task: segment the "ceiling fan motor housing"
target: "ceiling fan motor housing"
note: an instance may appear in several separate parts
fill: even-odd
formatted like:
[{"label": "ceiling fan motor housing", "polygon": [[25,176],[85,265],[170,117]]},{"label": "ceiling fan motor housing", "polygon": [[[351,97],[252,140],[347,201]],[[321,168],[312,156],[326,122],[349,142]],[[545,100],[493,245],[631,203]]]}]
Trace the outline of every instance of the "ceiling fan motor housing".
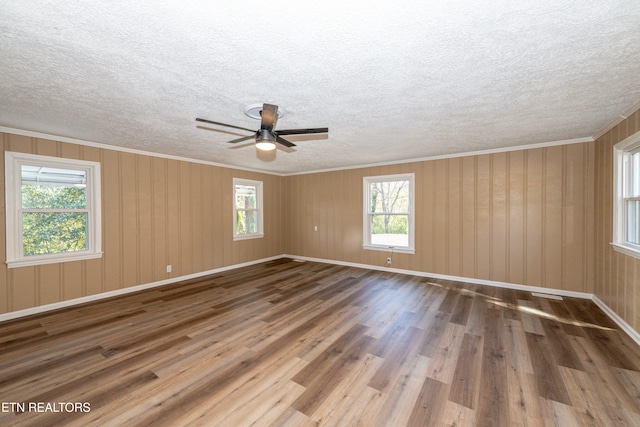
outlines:
[{"label": "ceiling fan motor housing", "polygon": [[259,129],[256,133],[256,147],[261,150],[268,151],[272,150],[276,148],[275,141],[276,143],[276,136],[268,129]]},{"label": "ceiling fan motor housing", "polygon": [[259,129],[256,133],[256,142],[275,142],[276,139],[274,134],[270,131],[267,129]]}]

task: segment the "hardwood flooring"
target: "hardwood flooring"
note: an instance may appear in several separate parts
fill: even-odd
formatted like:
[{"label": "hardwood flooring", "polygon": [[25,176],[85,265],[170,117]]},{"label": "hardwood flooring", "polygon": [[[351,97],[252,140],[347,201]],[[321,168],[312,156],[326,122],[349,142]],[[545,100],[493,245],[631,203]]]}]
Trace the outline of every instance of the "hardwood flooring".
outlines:
[{"label": "hardwood flooring", "polygon": [[581,426],[640,425],[640,349],[591,301],[566,298],[561,301],[534,296],[530,293],[340,266],[283,259],[97,302],[0,323],[0,425],[223,426]]}]

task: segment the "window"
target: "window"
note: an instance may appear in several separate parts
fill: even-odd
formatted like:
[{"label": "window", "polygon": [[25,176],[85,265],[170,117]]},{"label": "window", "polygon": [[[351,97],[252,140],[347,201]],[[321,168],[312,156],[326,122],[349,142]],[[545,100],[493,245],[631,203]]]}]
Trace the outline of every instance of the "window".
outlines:
[{"label": "window", "polygon": [[101,257],[100,184],[100,163],[10,152],[5,152],[6,218],[7,266],[14,267],[44,264]]},{"label": "window", "polygon": [[234,196],[234,214],[233,218],[234,234],[234,240],[264,237],[263,228],[262,199],[263,194],[262,187],[262,182],[234,178],[233,181],[234,188],[233,192]]},{"label": "window", "polygon": [[414,174],[404,174],[370,177],[364,177],[364,216],[363,220],[364,228],[364,238],[363,247],[367,249],[382,250],[392,250],[396,252],[414,253]]},{"label": "window", "polygon": [[612,245],[618,251],[640,259],[640,132],[617,144],[614,148],[615,195],[614,206],[614,233]]}]

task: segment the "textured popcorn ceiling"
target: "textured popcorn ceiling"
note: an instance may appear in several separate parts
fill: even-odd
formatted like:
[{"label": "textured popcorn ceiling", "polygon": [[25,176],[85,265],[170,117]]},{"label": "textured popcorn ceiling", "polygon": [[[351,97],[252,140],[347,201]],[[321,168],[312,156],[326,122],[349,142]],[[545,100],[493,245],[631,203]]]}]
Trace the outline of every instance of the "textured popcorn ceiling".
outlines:
[{"label": "textured popcorn ceiling", "polygon": [[[0,9],[0,126],[280,173],[308,171],[592,137],[640,103],[640,5],[637,0],[395,1],[172,1],[167,0],[85,1],[3,0]],[[242,113],[247,105],[265,102],[277,104],[287,111],[278,124],[278,128],[330,127],[328,138],[288,137],[299,146],[292,152],[277,150],[275,159],[260,158],[252,144],[235,147],[224,142],[247,134],[226,128],[211,130],[198,127],[195,116],[254,129],[260,124]]]}]

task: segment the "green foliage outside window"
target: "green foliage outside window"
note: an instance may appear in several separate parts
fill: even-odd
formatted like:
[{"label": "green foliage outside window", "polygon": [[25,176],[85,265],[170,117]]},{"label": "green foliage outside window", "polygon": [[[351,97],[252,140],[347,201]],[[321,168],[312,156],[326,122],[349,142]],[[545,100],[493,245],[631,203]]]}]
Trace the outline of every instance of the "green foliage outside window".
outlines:
[{"label": "green foliage outside window", "polygon": [[408,234],[408,215],[372,215],[372,225],[371,223],[372,234]]},{"label": "green foliage outside window", "polygon": [[371,216],[371,234],[408,234],[408,216],[407,214],[409,207],[408,181],[403,180],[401,181],[391,181],[375,182],[371,184],[370,190],[371,204],[370,202]]},{"label": "green foliage outside window", "polygon": [[258,233],[258,213],[256,210],[257,199],[256,195],[257,191],[255,186],[245,185],[236,185],[235,189],[236,195],[235,205],[236,207],[236,235],[241,235],[254,234]]},{"label": "green foliage outside window", "polygon": [[236,213],[236,235],[253,234],[258,233],[257,226],[257,211],[244,211],[238,210]]},{"label": "green foliage outside window", "polygon": [[[22,206],[23,254],[26,256],[44,254],[50,254],[86,250],[87,244],[88,216],[87,212],[73,210],[86,208],[86,189],[82,187],[68,186],[54,186],[32,185],[22,185]],[[51,212],[51,210],[63,210],[63,212]]]}]

